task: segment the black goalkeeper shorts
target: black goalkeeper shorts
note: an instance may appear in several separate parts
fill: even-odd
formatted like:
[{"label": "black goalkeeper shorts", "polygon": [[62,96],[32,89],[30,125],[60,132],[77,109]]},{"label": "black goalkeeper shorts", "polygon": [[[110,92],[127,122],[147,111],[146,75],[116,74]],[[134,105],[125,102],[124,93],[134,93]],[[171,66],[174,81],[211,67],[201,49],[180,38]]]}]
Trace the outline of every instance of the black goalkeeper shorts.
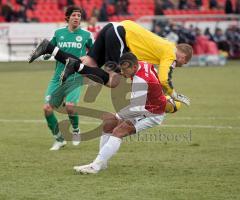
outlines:
[{"label": "black goalkeeper shorts", "polygon": [[93,46],[88,53],[88,57],[89,56],[95,60],[98,66],[98,67],[102,67],[106,62],[111,61],[115,62],[118,64],[119,60],[123,53],[125,53],[129,51],[129,49],[126,45],[125,36],[125,32],[124,27],[117,23],[109,23],[100,31]]}]

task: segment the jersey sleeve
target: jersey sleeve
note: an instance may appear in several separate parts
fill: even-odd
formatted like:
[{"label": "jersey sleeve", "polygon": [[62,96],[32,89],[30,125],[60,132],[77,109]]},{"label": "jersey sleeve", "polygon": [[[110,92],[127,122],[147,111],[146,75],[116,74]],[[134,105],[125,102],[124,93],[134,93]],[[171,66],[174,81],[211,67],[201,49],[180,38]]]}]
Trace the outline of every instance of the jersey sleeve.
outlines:
[{"label": "jersey sleeve", "polygon": [[52,45],[57,46],[57,38],[56,40],[57,36],[57,32],[55,31],[53,36],[51,40],[50,39],[51,44],[54,44]]},{"label": "jersey sleeve", "polygon": [[176,61],[171,59],[166,60],[162,61],[161,62],[159,66],[158,75],[158,76],[162,86],[165,94],[170,95],[173,93],[172,75],[174,67],[175,67]]},{"label": "jersey sleeve", "polygon": [[92,33],[90,33],[90,35],[86,45],[89,50],[93,45],[94,42],[94,38]]},{"label": "jersey sleeve", "polygon": [[130,105],[120,110],[121,111],[117,113],[118,118],[122,119],[126,119],[133,118],[143,115],[146,111],[145,106],[147,98],[148,89],[148,85],[146,81],[143,79],[137,76],[135,76],[132,83],[132,89],[131,94]]}]

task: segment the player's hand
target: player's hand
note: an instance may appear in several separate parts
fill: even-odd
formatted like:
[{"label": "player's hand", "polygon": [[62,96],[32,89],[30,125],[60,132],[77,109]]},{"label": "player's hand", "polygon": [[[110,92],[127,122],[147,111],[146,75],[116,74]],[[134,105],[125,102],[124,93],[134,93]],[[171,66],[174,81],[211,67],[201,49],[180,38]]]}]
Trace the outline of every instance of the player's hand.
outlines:
[{"label": "player's hand", "polygon": [[51,58],[51,54],[44,54],[43,57],[44,60],[49,60]]},{"label": "player's hand", "polygon": [[186,96],[182,94],[178,94],[174,91],[172,95],[172,98],[177,101],[181,102],[188,106],[190,106],[190,99]]}]

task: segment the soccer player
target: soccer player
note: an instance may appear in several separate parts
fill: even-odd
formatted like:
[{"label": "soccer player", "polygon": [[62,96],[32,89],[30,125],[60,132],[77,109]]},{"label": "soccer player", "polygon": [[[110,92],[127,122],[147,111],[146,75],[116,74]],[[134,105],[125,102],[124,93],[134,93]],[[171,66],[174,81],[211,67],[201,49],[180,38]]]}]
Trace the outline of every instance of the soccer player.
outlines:
[{"label": "soccer player", "polygon": [[75,171],[85,174],[90,173],[97,173],[101,170],[106,168],[108,160],[117,152],[120,147],[123,137],[139,132],[145,129],[153,127],[161,124],[165,115],[165,109],[167,102],[166,98],[162,90],[162,88],[156,72],[153,65],[145,62],[138,61],[136,56],[131,53],[124,53],[120,59],[120,64],[121,74],[126,78],[131,78],[132,82],[132,87],[130,105],[124,108],[115,114],[107,114],[103,117],[104,121],[103,132],[100,141],[100,150],[95,160],[90,165],[77,166],[73,167]]},{"label": "soccer player", "polygon": [[[94,44],[93,48],[91,48],[86,57],[77,60],[73,59],[71,55],[65,53],[50,44],[45,40],[41,43],[39,45],[30,57],[29,62],[33,61],[38,57],[46,52],[55,55],[55,58],[64,63],[68,60],[61,80],[65,81],[68,76],[75,72],[82,74],[90,73],[102,78],[104,84],[109,87],[116,87],[119,83],[119,77],[116,73],[106,74],[97,68],[102,66],[109,61],[112,61],[118,63],[119,59],[124,52],[131,52],[135,54],[139,60],[145,61],[149,63],[159,65],[158,75],[163,87],[165,94],[170,96],[179,101],[189,106],[190,102],[186,96],[178,94],[173,87],[172,80],[172,72],[175,67],[180,67],[185,64],[191,59],[193,51],[191,46],[184,43],[175,45],[175,44],[165,39],[160,37],[140,26],[136,23],[129,20],[118,23],[109,23],[101,30]],[[97,67],[94,72],[88,67]],[[115,72],[118,72],[117,68]]]},{"label": "soccer player", "polygon": [[[69,6],[66,10],[65,15],[65,19],[67,23],[67,26],[56,30],[54,35],[50,42],[52,45],[56,46],[63,51],[71,54],[77,58],[81,57],[86,55],[86,51],[92,47],[93,43],[93,39],[91,33],[88,31],[84,30],[79,26],[81,21],[81,9],[76,6]],[[59,130],[58,123],[57,119],[53,111],[53,107],[49,103],[52,93],[59,87],[60,83],[60,76],[63,71],[65,65],[58,61],[56,63],[55,73],[49,83],[45,96],[44,112],[47,123],[52,133],[56,140],[50,150],[58,150],[66,144],[66,142],[62,134]],[[80,138],[79,119],[78,115],[74,113],[73,108],[78,102],[80,97],[81,89],[81,85],[79,87],[70,92],[65,98],[66,111],[67,111],[73,130],[72,144],[77,146],[80,142]],[[68,78],[72,79],[77,79],[81,84],[82,80],[82,76],[78,73],[74,73]],[[48,59],[51,57],[48,54],[44,55],[44,59]]]}]

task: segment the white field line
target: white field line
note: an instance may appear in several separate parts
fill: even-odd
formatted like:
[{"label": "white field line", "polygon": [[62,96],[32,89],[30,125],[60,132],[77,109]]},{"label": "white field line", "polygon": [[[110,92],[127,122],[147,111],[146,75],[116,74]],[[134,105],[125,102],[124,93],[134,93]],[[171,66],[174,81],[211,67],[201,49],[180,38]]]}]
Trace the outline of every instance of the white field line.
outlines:
[{"label": "white field line", "polygon": [[206,117],[202,116],[204,117],[171,117],[171,120],[240,120],[240,116],[232,117]]},{"label": "white field line", "polygon": [[[166,124],[168,125],[163,124],[162,127],[166,127],[181,128],[197,128],[214,129],[240,129],[240,127],[238,126],[224,126],[218,125],[220,126],[214,125],[194,125],[184,124],[176,125]],[[0,119],[0,123],[46,123],[46,121],[44,120],[40,120],[18,119]],[[102,122],[98,121],[82,120],[80,120],[80,123],[83,124],[94,124],[98,125]]]}]

